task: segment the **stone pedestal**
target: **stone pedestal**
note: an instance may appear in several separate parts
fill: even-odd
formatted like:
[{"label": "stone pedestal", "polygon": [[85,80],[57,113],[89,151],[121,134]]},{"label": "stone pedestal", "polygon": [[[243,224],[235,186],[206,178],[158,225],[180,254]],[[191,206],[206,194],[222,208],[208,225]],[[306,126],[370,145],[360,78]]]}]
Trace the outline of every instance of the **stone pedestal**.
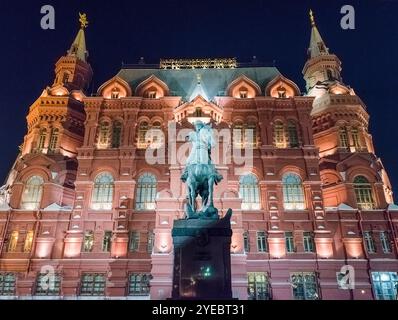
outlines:
[{"label": "stone pedestal", "polygon": [[200,219],[182,220],[175,220],[172,232],[174,247],[174,259],[173,278],[172,299],[232,299],[231,280],[231,261],[230,250],[232,233],[230,220],[231,216],[231,211],[223,219],[215,220],[204,220]]}]

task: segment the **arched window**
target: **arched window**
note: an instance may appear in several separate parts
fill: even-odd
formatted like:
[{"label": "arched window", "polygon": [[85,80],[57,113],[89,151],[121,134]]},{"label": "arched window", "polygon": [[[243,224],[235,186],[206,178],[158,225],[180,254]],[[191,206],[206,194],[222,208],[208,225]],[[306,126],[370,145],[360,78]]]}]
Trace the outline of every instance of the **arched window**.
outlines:
[{"label": "arched window", "polygon": [[344,149],[348,149],[349,147],[349,142],[348,138],[347,129],[345,127],[341,127],[339,130],[339,133],[340,147]]},{"label": "arched window", "polygon": [[120,89],[118,87],[114,87],[111,92],[111,99],[118,99],[120,94]]},{"label": "arched window", "polygon": [[245,128],[245,138],[244,136],[245,142],[245,146],[248,147],[252,148],[253,147],[255,148],[257,145],[257,129],[256,124],[248,124]]},{"label": "arched window", "polygon": [[285,130],[283,122],[279,121],[276,121],[274,125],[274,142],[276,147],[279,148],[286,148],[286,143]]},{"label": "arched window", "polygon": [[148,123],[144,121],[145,122],[141,122],[139,126],[138,139],[138,148],[147,148],[149,144],[146,138],[146,135],[149,129],[149,127]]},{"label": "arched window", "polygon": [[363,176],[357,176],[354,180],[354,187],[358,208],[362,210],[369,210],[374,209],[375,205],[375,203],[373,199],[372,191],[372,187],[368,180]]},{"label": "arched window", "polygon": [[161,129],[161,123],[157,121],[155,122],[154,122],[151,128],[150,142],[153,148],[160,148],[163,144],[164,136],[163,138],[163,133]]},{"label": "arched window", "polygon": [[242,204],[242,210],[260,210],[260,201],[258,181],[256,177],[252,174],[241,176],[240,181],[240,186],[239,190],[240,196],[243,199]]},{"label": "arched window", "polygon": [[112,148],[119,148],[121,144],[121,137],[122,125],[120,122],[116,121],[113,123],[112,134]]},{"label": "arched window", "polygon": [[47,134],[47,130],[43,128],[43,129],[40,130],[39,142],[37,148],[39,151],[43,151],[43,150],[45,146]]},{"label": "arched window", "polygon": [[100,125],[99,131],[98,144],[98,148],[101,149],[105,149],[109,147],[110,139],[110,123],[106,121],[102,121]]},{"label": "arched window", "polygon": [[137,185],[136,196],[136,210],[154,210],[156,205],[155,202],[157,190],[157,182],[156,178],[153,174],[149,173],[144,173],[139,177]]},{"label": "arched window", "polygon": [[95,178],[94,185],[93,194],[92,192],[91,208],[95,210],[111,210],[112,208],[113,201],[114,183],[114,179],[110,173],[105,172],[100,174]]},{"label": "arched window", "polygon": [[297,174],[293,173],[287,173],[282,177],[283,187],[283,196],[284,206],[285,210],[301,210],[305,209],[305,200],[303,187],[301,178]]},{"label": "arched window", "polygon": [[243,148],[244,140],[244,133],[243,124],[239,122],[238,122],[234,124],[233,129],[233,142],[234,148],[239,148],[237,149]]},{"label": "arched window", "polygon": [[352,138],[353,142],[353,147],[354,145],[355,150],[358,150],[357,151],[361,149],[361,146],[359,137],[359,133],[358,128],[355,127],[351,129]]},{"label": "arched window", "polygon": [[53,152],[57,149],[58,145],[59,129],[55,128],[53,129],[52,129],[50,141],[49,147],[49,151]]},{"label": "arched window", "polygon": [[289,144],[290,148],[297,148],[299,147],[299,143],[298,136],[297,127],[295,122],[291,120],[289,120],[288,123],[288,130]]},{"label": "arched window", "polygon": [[334,80],[334,78],[333,73],[331,69],[327,69],[327,76],[328,80]]},{"label": "arched window", "polygon": [[42,177],[38,176],[33,176],[28,179],[24,190],[22,196],[21,207],[22,209],[31,210],[36,210],[40,208],[41,198],[42,200],[43,187],[44,181]]}]

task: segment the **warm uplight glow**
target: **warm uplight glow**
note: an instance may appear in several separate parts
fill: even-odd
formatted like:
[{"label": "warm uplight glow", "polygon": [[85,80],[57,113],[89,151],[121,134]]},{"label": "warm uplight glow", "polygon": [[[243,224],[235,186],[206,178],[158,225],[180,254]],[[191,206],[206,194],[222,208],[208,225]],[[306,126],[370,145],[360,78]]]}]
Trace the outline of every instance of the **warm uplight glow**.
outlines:
[{"label": "warm uplight glow", "polygon": [[362,239],[360,238],[352,238],[348,239],[345,239],[344,242],[348,256],[352,257],[353,258],[359,258],[361,257],[363,253],[362,248]]},{"label": "warm uplight glow", "polygon": [[112,240],[111,247],[111,253],[112,257],[124,257],[127,255],[128,249],[128,238],[126,237],[124,238],[120,237],[116,237],[116,238]]},{"label": "warm uplight glow", "polygon": [[50,238],[40,239],[39,237],[36,241],[36,257],[41,258],[48,258],[50,257],[54,241],[54,239]]},{"label": "warm uplight glow", "polygon": [[79,256],[81,251],[82,242],[82,238],[80,237],[77,238],[73,237],[69,237],[71,238],[66,238],[65,241],[64,257],[67,258],[71,258]]},{"label": "warm uplight glow", "polygon": [[285,256],[286,254],[285,242],[284,238],[269,238],[268,241],[269,245],[269,249],[270,255],[274,258],[281,258]]},{"label": "warm uplight glow", "polygon": [[171,244],[172,242],[170,234],[166,233],[160,233],[157,238],[155,244],[156,242],[156,251],[162,253],[166,253],[170,252],[171,248]]},{"label": "warm uplight glow", "polygon": [[316,246],[316,250],[319,256],[323,258],[329,258],[333,256],[333,247],[332,245],[333,239],[329,238],[316,238],[315,240]]}]

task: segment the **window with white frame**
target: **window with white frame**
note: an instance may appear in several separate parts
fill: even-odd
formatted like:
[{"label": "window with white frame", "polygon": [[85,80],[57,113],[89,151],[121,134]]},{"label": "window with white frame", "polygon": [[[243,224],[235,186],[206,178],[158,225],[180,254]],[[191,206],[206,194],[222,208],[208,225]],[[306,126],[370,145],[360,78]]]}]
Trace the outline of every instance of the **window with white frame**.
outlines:
[{"label": "window with white frame", "polygon": [[91,208],[95,210],[111,210],[112,208],[113,201],[114,185],[114,181],[113,177],[110,173],[104,172],[95,177],[93,192],[91,203]]},{"label": "window with white frame", "polygon": [[147,251],[150,255],[152,253],[154,245],[155,235],[153,231],[149,231],[148,233],[147,246]]},{"label": "window with white frame", "polygon": [[40,296],[56,296],[60,295],[61,289],[61,275],[59,274],[43,273],[39,273],[37,276],[36,280],[35,291],[35,295]]},{"label": "window with white frame", "polygon": [[237,149],[239,149],[243,148],[244,144],[244,131],[243,124],[240,122],[238,122],[234,124],[233,129],[233,147]]},{"label": "window with white frame", "polygon": [[113,124],[112,131],[112,148],[119,148],[121,144],[121,139],[122,125],[119,121],[115,121]]},{"label": "window with white frame", "polygon": [[347,130],[345,127],[341,127],[339,130],[339,133],[340,147],[344,149],[348,149],[349,147],[349,141],[348,137]]},{"label": "window with white frame", "polygon": [[55,128],[53,128],[51,132],[51,134],[49,146],[49,152],[54,152],[56,151],[58,147],[59,129]]},{"label": "window with white frame", "polygon": [[250,241],[249,234],[246,230],[243,234],[244,245],[244,249],[246,253],[250,252]]},{"label": "window with white frame", "polygon": [[156,178],[153,174],[149,173],[144,173],[138,178],[137,185],[136,193],[135,206],[136,210],[154,210],[156,207],[156,203],[155,203],[157,191],[157,182]]},{"label": "window with white frame", "polygon": [[372,272],[372,279],[373,289],[375,296],[377,300],[398,300],[398,272]]},{"label": "window with white frame", "polygon": [[102,121],[100,124],[99,129],[98,142],[98,146],[97,144],[98,149],[105,149],[109,147],[110,143],[110,123],[107,121]]},{"label": "window with white frame", "polygon": [[302,183],[300,176],[294,173],[285,173],[282,179],[283,187],[283,198],[284,206],[285,210],[304,210],[306,206],[305,207],[305,202],[304,191]]},{"label": "window with white frame", "polygon": [[0,272],[0,296],[14,296],[15,294],[16,280],[16,275],[13,273]]},{"label": "window with white frame", "polygon": [[47,134],[47,130],[44,128],[40,130],[40,132],[38,144],[38,149],[39,151],[43,151],[44,147],[45,149],[45,145]]},{"label": "window with white frame", "polygon": [[102,245],[102,251],[105,252],[110,252],[111,250],[112,232],[112,231],[107,230],[109,231],[104,231],[104,233]]},{"label": "window with white frame", "polygon": [[368,231],[363,232],[364,244],[367,252],[370,253],[375,253],[376,251],[375,243],[372,232]]},{"label": "window with white frame", "polygon": [[299,146],[299,141],[297,127],[296,123],[292,120],[290,120],[289,119],[287,128],[289,140],[289,147],[292,148],[298,148]]},{"label": "window with white frame", "polygon": [[389,233],[387,231],[383,231],[381,232],[380,233],[380,240],[383,252],[384,253],[391,253],[391,245]]},{"label": "window with white frame", "polygon": [[34,232],[31,230],[27,232],[24,244],[24,248],[23,249],[24,253],[30,253],[32,249],[33,241]]},{"label": "window with white frame", "polygon": [[36,210],[40,208],[42,198],[44,179],[40,176],[31,176],[27,181],[22,195],[21,208],[27,210]]},{"label": "window with white frame", "polygon": [[286,251],[287,253],[291,253],[295,252],[295,248],[294,237],[293,232],[285,232],[285,239]]},{"label": "window with white frame", "polygon": [[318,290],[317,277],[316,273],[312,272],[298,272],[291,274],[291,283],[293,291],[293,298],[297,300],[318,300],[319,298]]},{"label": "window with white frame", "polygon": [[141,149],[145,149],[146,148],[150,145],[151,141],[150,140],[147,136],[147,133],[149,129],[149,125],[148,122],[144,121],[139,124],[138,135],[138,143],[137,147]]},{"label": "window with white frame", "polygon": [[248,300],[269,300],[270,298],[270,291],[269,278],[266,272],[249,272],[248,275]]},{"label": "window with white frame", "polygon": [[361,150],[361,146],[360,141],[358,128],[355,127],[351,129],[352,139],[355,150],[359,151]]},{"label": "window with white frame", "polygon": [[140,233],[137,231],[131,231],[129,237],[129,251],[132,252],[137,252],[139,249],[140,237]]},{"label": "window with white frame", "polygon": [[258,231],[257,234],[257,246],[258,252],[268,252],[267,239],[267,237],[266,232],[262,231]]},{"label": "window with white frame", "polygon": [[286,148],[286,136],[284,124],[282,121],[276,121],[274,124],[274,141],[275,147],[280,148]]},{"label": "window with white frame", "polygon": [[12,231],[11,233],[7,251],[10,252],[16,252],[18,247],[19,231]]},{"label": "window with white frame", "polygon": [[258,181],[256,176],[252,174],[248,174],[241,177],[240,179],[239,192],[242,199],[242,210],[260,210],[260,201]]},{"label": "window with white frame", "polygon": [[90,252],[93,250],[94,242],[94,232],[91,230],[86,230],[84,234],[83,245],[83,252]]},{"label": "window with white frame", "polygon": [[314,252],[315,250],[315,248],[313,234],[312,232],[304,232],[303,235],[303,240],[304,252]]},{"label": "window with white frame", "polygon": [[128,295],[133,296],[142,296],[149,295],[150,287],[150,275],[148,274],[130,274],[129,277]]},{"label": "window with white frame", "polygon": [[375,204],[373,199],[372,190],[372,186],[369,182],[368,179],[363,176],[357,176],[354,180],[354,189],[356,197],[357,204],[359,209],[364,210],[371,210],[375,208]]},{"label": "window with white frame", "polygon": [[101,296],[105,295],[106,279],[106,278],[105,274],[99,274],[85,273],[87,274],[83,274],[81,280],[80,295],[85,296]]}]

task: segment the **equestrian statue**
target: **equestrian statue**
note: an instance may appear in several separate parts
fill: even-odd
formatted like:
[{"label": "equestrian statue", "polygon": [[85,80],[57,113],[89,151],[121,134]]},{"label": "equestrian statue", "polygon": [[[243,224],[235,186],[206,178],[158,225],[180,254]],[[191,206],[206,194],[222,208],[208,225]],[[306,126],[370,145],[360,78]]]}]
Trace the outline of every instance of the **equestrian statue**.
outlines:
[{"label": "equestrian statue", "polygon": [[[223,177],[218,172],[214,164],[211,159],[211,149],[216,146],[216,142],[214,138],[211,126],[204,123],[199,120],[194,123],[195,131],[191,132],[187,138],[192,144],[192,148],[186,162],[186,167],[180,179],[187,184],[187,196],[186,219],[219,219],[218,211],[214,206],[213,197],[214,185],[221,181]],[[196,200],[199,195],[202,201],[200,210]]]}]

